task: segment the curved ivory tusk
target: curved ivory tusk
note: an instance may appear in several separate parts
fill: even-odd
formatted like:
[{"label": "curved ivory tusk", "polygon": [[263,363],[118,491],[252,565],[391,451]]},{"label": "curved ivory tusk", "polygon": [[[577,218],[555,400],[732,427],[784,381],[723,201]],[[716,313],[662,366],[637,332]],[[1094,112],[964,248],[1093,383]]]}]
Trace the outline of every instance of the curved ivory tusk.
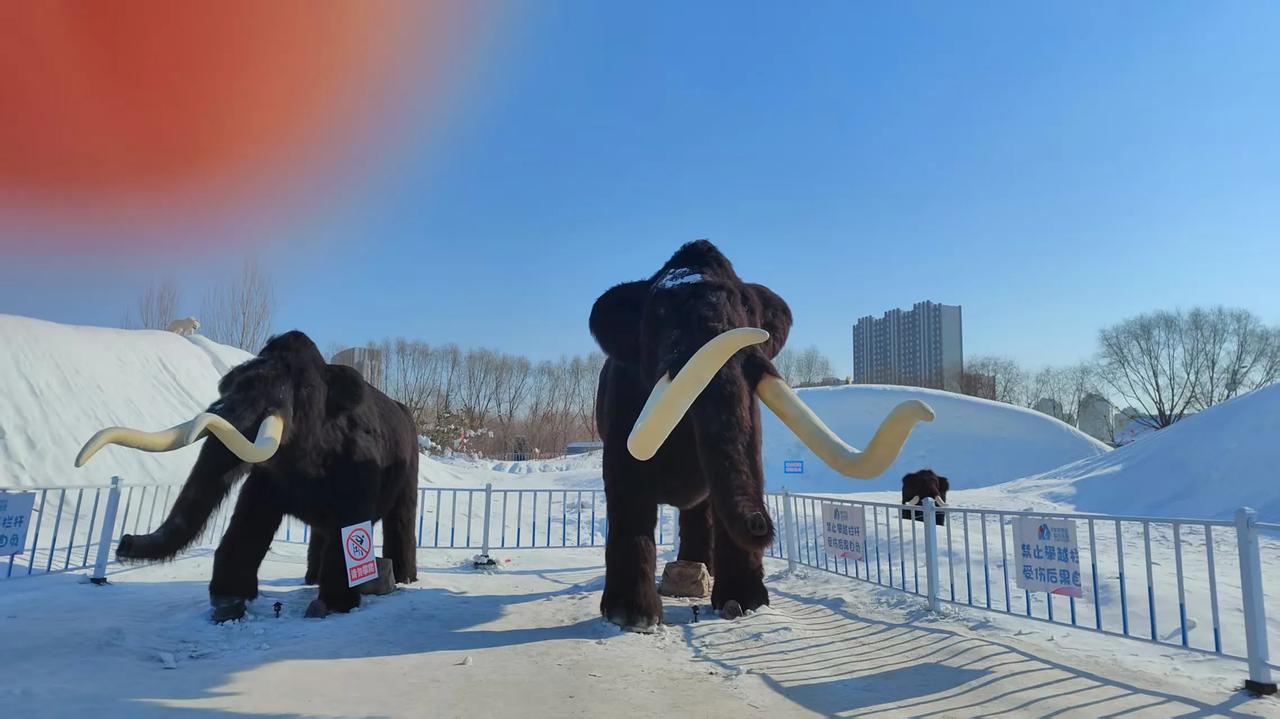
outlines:
[{"label": "curved ivory tusk", "polygon": [[233,453],[243,461],[250,463],[263,462],[273,456],[278,449],[282,435],[284,423],[279,415],[270,415],[260,424],[256,440],[251,442],[224,418],[212,413],[203,413],[186,422],[160,432],[147,432],[125,427],[111,427],[99,431],[85,444],[76,457],[75,466],[82,467],[95,453],[108,444],[114,444],[150,452],[167,452],[189,445],[200,439],[207,432],[213,434]]},{"label": "curved ivory tusk", "polygon": [[736,328],[722,333],[699,348],[673,379],[666,375],[656,383],[628,438],[627,447],[632,456],[643,462],[653,457],[700,394],[734,353],[748,346],[764,342],[770,337],[767,331],[755,328]]},{"label": "curved ivory tusk", "polygon": [[766,375],[757,386],[757,394],[766,406],[786,424],[808,448],[827,464],[845,476],[861,479],[871,479],[883,473],[894,461],[916,423],[934,420],[934,413],[928,405],[918,400],[908,400],[897,405],[879,427],[865,450],[861,452],[849,446],[827,427],[784,381],[774,375]]},{"label": "curved ivory tusk", "polygon": [[180,448],[189,444],[188,436],[198,417],[174,427],[156,432],[146,432],[124,427],[108,427],[97,432],[87,441],[76,457],[75,466],[82,467],[99,449],[111,443],[151,452],[165,452]]},{"label": "curved ivory tusk", "polygon": [[912,498],[911,500],[904,503],[909,506],[916,506],[921,502],[921,498],[917,495]]},{"label": "curved ivory tusk", "polygon": [[940,498],[936,498],[935,501],[936,506],[941,507],[946,507],[947,503]]}]

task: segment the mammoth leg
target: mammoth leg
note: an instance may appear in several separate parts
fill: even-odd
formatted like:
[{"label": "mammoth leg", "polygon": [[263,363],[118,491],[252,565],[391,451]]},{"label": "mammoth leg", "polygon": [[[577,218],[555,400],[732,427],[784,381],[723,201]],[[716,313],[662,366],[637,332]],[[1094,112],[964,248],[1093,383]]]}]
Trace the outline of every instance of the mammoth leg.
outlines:
[{"label": "mammoth leg", "polygon": [[342,479],[332,479],[326,483],[336,489],[336,496],[331,497],[332,506],[337,509],[335,526],[323,526],[323,544],[320,550],[319,595],[306,610],[306,617],[322,617],[333,611],[345,613],[360,605],[360,595],[355,587],[349,585],[342,541],[342,528],[368,521],[376,521],[376,497],[378,479],[376,468],[359,464],[334,467],[334,476]]},{"label": "mammoth leg", "polygon": [[713,608],[721,611],[729,601],[736,601],[743,610],[753,610],[769,603],[769,597],[763,581],[763,551],[759,549],[746,549],[736,544],[712,510],[715,527],[714,550],[716,573],[711,599]]},{"label": "mammoth leg", "polygon": [[412,485],[396,502],[383,519],[383,555],[392,561],[396,582],[405,584],[416,582],[416,544],[415,525],[417,510],[417,490]]},{"label": "mammoth leg", "polygon": [[[340,537],[340,529],[324,532],[324,539],[319,581],[319,597],[311,603],[306,611],[306,617],[317,618],[326,616],[330,611],[347,612],[360,605],[360,596],[355,587],[349,586],[344,555]],[[351,522],[343,526],[356,523]]]},{"label": "mammoth leg", "polygon": [[662,619],[662,603],[657,593],[655,580],[656,556],[654,536],[657,514],[657,500],[634,488],[636,483],[606,482],[608,533],[606,544],[606,577],[601,606],[602,615],[613,623],[630,630],[651,631]]},{"label": "mammoth leg", "polygon": [[679,520],[679,545],[678,560],[704,563],[710,573],[714,576],[713,544],[713,526],[709,499],[691,507],[680,511]]},{"label": "mammoth leg", "polygon": [[321,569],[323,564],[325,541],[324,534],[319,528],[312,526],[309,531],[307,558],[307,567],[304,581],[305,585],[315,585],[319,583]]},{"label": "mammoth leg", "polygon": [[244,602],[256,598],[258,594],[257,572],[283,517],[267,479],[252,473],[243,485],[228,527],[215,553],[212,577],[209,585],[210,601],[214,608],[214,620],[219,622],[239,618],[244,615]]}]

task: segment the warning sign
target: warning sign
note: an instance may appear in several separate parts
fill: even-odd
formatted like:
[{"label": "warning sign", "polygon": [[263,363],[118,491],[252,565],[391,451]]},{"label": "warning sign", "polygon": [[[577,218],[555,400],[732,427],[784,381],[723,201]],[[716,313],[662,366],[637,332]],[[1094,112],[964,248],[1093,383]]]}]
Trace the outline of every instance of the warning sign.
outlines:
[{"label": "warning sign", "polygon": [[12,493],[0,491],[0,556],[19,554],[23,553],[27,531],[29,527],[34,503],[35,493]]},{"label": "warning sign", "polygon": [[341,534],[349,586],[353,587],[377,578],[377,565],[374,553],[371,521],[361,523],[343,528]]}]

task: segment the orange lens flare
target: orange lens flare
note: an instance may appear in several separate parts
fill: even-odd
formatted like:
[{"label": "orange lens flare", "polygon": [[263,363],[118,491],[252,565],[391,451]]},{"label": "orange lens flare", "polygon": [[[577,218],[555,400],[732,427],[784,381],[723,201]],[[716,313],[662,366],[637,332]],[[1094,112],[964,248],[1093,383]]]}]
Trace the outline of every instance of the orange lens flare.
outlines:
[{"label": "orange lens flare", "polygon": [[230,0],[205,1],[133,0],[105,3],[46,0],[0,4],[0,24],[6,37],[0,48],[0,204],[6,212],[36,209],[55,215],[70,208],[109,214],[124,207],[168,204],[203,208],[261,192],[263,183],[280,182],[343,154],[360,130],[384,112],[390,97],[410,78],[416,93],[440,74],[450,42],[456,47],[464,15],[441,5],[392,0],[345,2]]}]

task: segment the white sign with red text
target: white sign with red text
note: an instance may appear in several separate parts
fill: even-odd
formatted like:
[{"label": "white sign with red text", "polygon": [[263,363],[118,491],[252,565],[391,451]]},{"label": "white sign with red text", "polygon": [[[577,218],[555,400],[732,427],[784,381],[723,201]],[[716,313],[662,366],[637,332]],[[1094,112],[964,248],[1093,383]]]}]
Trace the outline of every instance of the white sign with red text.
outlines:
[{"label": "white sign with red text", "polygon": [[822,508],[823,529],[822,533],[824,550],[828,556],[837,557],[856,562],[863,560],[865,551],[865,508],[861,505],[843,505],[823,503]]},{"label": "white sign with red text", "polygon": [[357,524],[341,529],[341,538],[349,586],[353,587],[377,578],[378,574],[372,534],[372,521]]}]

